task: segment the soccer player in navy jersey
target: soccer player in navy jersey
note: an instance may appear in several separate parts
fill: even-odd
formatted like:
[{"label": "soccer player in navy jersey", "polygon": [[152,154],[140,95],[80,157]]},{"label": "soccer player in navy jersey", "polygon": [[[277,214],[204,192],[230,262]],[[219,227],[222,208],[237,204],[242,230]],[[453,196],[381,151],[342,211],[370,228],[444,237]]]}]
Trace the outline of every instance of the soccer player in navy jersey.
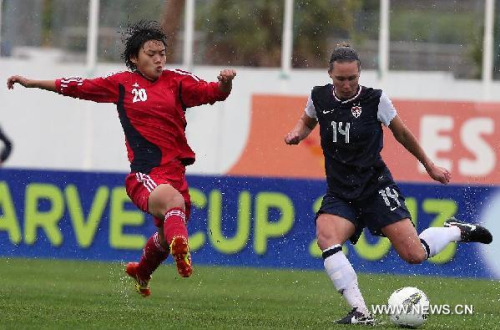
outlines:
[{"label": "soccer player in navy jersey", "polygon": [[0,166],[8,159],[11,153],[12,149],[12,143],[11,141],[0,128],[0,141],[2,141],[3,145],[4,145],[1,152],[0,153]]},{"label": "soccer player in navy jersey", "polygon": [[364,301],[357,282],[357,276],[352,266],[342,251],[342,245],[349,239],[355,245],[365,226],[373,234],[387,237],[401,258],[411,264],[419,264],[443,250],[451,242],[479,242],[488,244],[493,240],[490,232],[483,227],[462,222],[454,218],[448,219],[443,227],[428,228],[418,235],[410,219],[410,214],[405,204],[405,199],[380,155],[383,145],[382,125],[389,127],[397,141],[419,160],[431,178],[445,185],[450,181],[450,173],[445,169],[434,164],[425,153],[414,136],[400,118],[390,100],[383,91],[359,85],[361,65],[357,52],[347,44],[341,44],[332,52],[328,73],[334,84],[314,87],[308,99],[304,112],[296,125],[285,137],[285,143],[291,145],[297,144],[308,136],[319,122],[321,143],[325,161],[325,168],[328,188],[316,217],[316,230],[318,245],[322,251],[325,270],[336,288],[353,309],[346,316],[335,322],[343,324],[374,324],[374,320]]},{"label": "soccer player in navy jersey", "polygon": [[126,192],[138,208],[153,215],[155,224],[158,229],[147,241],[140,261],[127,264],[126,271],[135,281],[137,291],[145,297],[150,295],[149,279],[156,269],[171,253],[175,260],[179,274],[184,277],[188,277],[193,273],[186,224],[189,218],[191,204],[185,173],[185,167],[195,162],[195,154],[188,145],[185,132],[186,122],[185,112],[187,108],[225,100],[231,92],[233,79],[237,75],[234,70],[227,69],[220,71],[217,82],[206,82],[191,73],[179,70],[166,70],[166,37],[157,22],[142,21],[129,27],[125,39],[125,50],[121,56],[130,70],[93,79],[67,78],[52,80],[34,80],[19,76],[13,76],[7,79],[7,88],[12,89],[16,83],[28,88],[38,88],[77,98],[103,103],[115,103],[124,132],[131,172],[126,179]]}]

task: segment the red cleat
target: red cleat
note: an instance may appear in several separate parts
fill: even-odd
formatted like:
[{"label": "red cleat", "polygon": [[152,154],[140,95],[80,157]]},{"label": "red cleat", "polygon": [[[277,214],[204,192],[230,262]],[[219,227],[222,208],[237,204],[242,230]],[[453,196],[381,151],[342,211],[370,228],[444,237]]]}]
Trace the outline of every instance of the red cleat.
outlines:
[{"label": "red cleat", "polygon": [[126,272],[130,277],[134,279],[135,283],[135,287],[136,291],[144,297],[148,297],[151,293],[149,286],[149,278],[148,280],[144,280],[140,279],[137,273],[139,263],[135,262],[129,262],[126,267]]},{"label": "red cleat", "polygon": [[191,257],[189,249],[188,242],[186,238],[182,236],[175,236],[172,240],[170,247],[170,251],[175,260],[177,267],[178,273],[183,277],[190,277],[192,273],[192,268]]}]

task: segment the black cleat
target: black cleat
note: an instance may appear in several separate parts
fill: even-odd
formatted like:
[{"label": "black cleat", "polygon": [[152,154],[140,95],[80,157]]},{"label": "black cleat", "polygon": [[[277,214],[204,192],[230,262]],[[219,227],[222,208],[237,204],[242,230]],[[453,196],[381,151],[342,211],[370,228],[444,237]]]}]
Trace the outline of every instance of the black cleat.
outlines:
[{"label": "black cleat", "polygon": [[492,241],[492,235],[489,230],[482,226],[475,224],[471,224],[463,222],[453,217],[452,217],[444,222],[444,227],[448,227],[455,226],[459,228],[461,232],[461,242],[477,242],[485,244],[490,244]]},{"label": "black cleat", "polygon": [[357,308],[353,308],[346,316],[334,322],[337,324],[349,324],[370,325],[374,325],[375,323],[374,319],[371,314],[367,315],[361,312],[357,311]]}]

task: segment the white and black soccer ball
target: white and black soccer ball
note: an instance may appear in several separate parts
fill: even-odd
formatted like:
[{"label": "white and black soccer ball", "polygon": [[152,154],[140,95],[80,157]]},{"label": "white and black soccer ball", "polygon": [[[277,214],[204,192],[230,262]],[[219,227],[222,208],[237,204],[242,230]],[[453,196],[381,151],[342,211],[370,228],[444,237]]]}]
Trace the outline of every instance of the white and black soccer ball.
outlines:
[{"label": "white and black soccer ball", "polygon": [[403,287],[393,292],[389,298],[388,303],[390,318],[391,321],[395,324],[403,327],[416,328],[422,325],[426,320],[429,314],[429,309],[430,303],[428,298],[424,292],[414,287]]}]

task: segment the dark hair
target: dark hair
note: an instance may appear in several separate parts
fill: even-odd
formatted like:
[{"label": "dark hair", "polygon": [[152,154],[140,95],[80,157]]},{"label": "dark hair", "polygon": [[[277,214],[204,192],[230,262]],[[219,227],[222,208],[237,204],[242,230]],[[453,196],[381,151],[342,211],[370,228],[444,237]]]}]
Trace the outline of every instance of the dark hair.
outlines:
[{"label": "dark hair", "polygon": [[140,50],[146,41],[155,40],[162,42],[167,48],[167,38],[159,23],[155,21],[146,21],[142,20],[134,24],[128,26],[122,37],[125,47],[121,57],[125,62],[126,66],[132,70],[136,70],[136,65],[131,61],[131,57],[138,57]]},{"label": "dark hair", "polygon": [[329,65],[329,71],[333,70],[334,61],[339,63],[346,62],[352,62],[357,61],[359,71],[361,68],[361,62],[359,58],[358,53],[347,43],[342,43],[337,45],[337,46],[332,53],[330,58]]}]

